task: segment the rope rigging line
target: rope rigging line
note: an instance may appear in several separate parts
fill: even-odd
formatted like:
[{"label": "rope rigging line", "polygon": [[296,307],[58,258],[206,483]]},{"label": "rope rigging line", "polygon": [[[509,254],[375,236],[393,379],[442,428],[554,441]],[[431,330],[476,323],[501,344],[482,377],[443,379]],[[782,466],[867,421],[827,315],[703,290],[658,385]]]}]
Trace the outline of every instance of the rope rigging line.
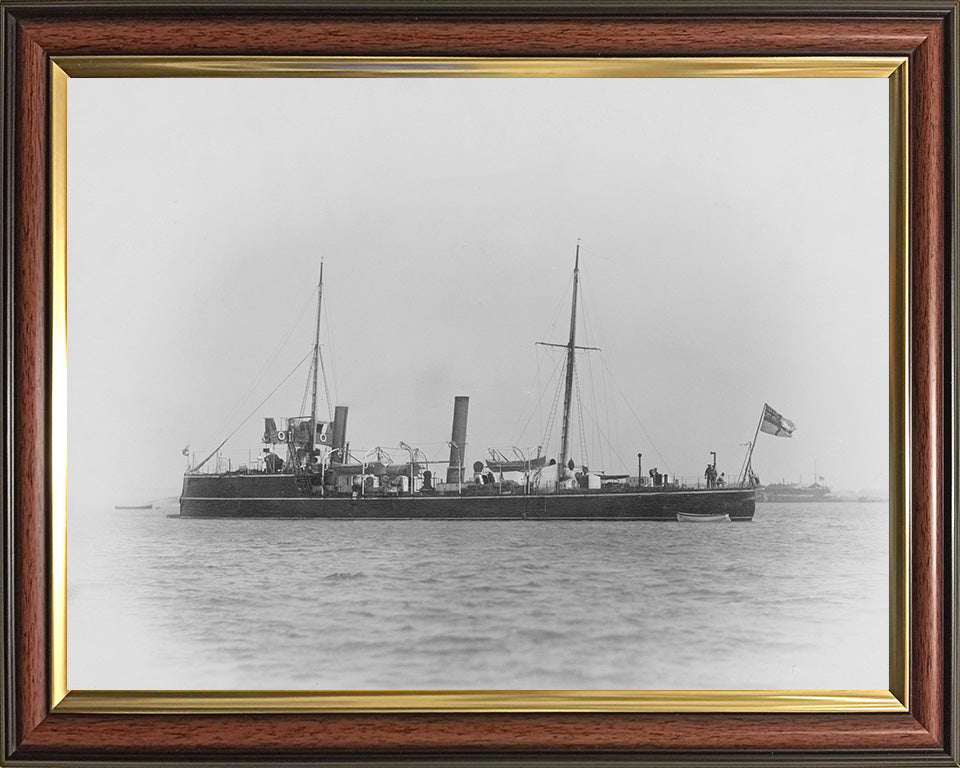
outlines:
[{"label": "rope rigging line", "polygon": [[313,353],[312,348],[297,364],[251,412],[248,416],[244,418],[230,434],[205,458],[198,464],[189,471],[196,472],[226,444],[244,425],[251,418],[256,414],[259,410],[273,395],[302,365]]},{"label": "rope rigging line", "polygon": [[[611,405],[608,393],[607,380],[608,376],[601,371],[600,382],[601,380],[603,413],[606,424],[606,438],[611,445],[619,442],[619,432],[615,436],[611,425]],[[598,338],[597,344],[603,348],[608,348],[608,342],[603,324],[599,313],[594,310],[595,305],[591,291],[590,309],[593,310],[594,324]],[[601,412],[594,398],[594,413],[599,416]],[[587,313],[586,303],[584,300],[585,325]],[[605,364],[602,351],[600,354],[601,362]]]},{"label": "rope rigging line", "polygon": [[[598,433],[607,443],[610,450],[620,462],[622,468],[627,470],[627,464],[619,454],[609,439],[603,432],[594,415],[587,410],[587,414],[596,427]],[[665,460],[664,463],[666,465]]]},{"label": "rope rigging line", "polygon": [[[542,403],[542,399],[539,394],[543,391],[541,384],[541,351],[538,345],[535,345],[537,366],[537,383],[538,399],[537,404],[538,426],[538,435],[543,435]],[[525,424],[524,432],[521,434],[525,434],[526,428]]]},{"label": "rope rigging line", "polygon": [[[619,429],[615,435],[611,427],[610,419],[611,417],[611,402],[608,393],[607,380],[609,376],[601,375],[603,409],[605,417],[607,432],[613,442],[619,442],[620,434]],[[601,362],[604,362],[603,353],[600,352]],[[621,421],[618,419],[614,422],[619,426]],[[600,330],[602,336],[604,336],[602,326]],[[604,347],[606,347],[606,342],[604,338]]]},{"label": "rope rigging line", "polygon": [[[648,432],[608,366],[605,357],[602,352],[599,357],[606,375],[601,376],[603,406],[606,414],[607,432],[604,436],[612,450],[613,442],[611,441],[612,433],[610,422],[610,399],[607,383],[608,378],[627,407],[656,454],[668,471],[673,474],[671,467]],[[598,334],[600,345],[605,348],[608,346],[608,341],[598,313],[594,311],[595,322],[594,326]],[[591,292],[591,309],[596,305]]]},{"label": "rope rigging line", "polygon": [[305,380],[303,396],[302,395],[301,405],[298,414],[301,415],[305,413],[307,399],[310,391],[310,385],[313,369],[313,362],[311,361]]},{"label": "rope rigging line", "polygon": [[[516,431],[526,410],[527,404],[533,391],[532,389],[528,388],[526,395],[518,411],[518,415],[510,434],[510,440],[513,444]],[[539,365],[539,348],[535,345],[536,358],[537,362],[537,391],[539,394],[539,376],[540,372]]]},{"label": "rope rigging line", "polygon": [[[552,431],[557,419],[557,412],[564,378],[560,377],[552,401],[545,430],[541,425],[542,444],[544,451],[548,451]],[[567,303],[568,297],[572,298],[572,288],[575,281],[571,274],[570,287],[561,298],[554,313],[554,318],[550,327],[551,334],[558,324],[562,307]],[[582,414],[578,410],[580,422],[580,431],[581,451],[587,456],[587,445],[582,420]],[[574,377],[577,382],[578,409],[580,406],[581,394],[579,390],[578,370],[574,366]],[[565,357],[560,357],[551,379],[561,367],[565,361]],[[582,299],[582,290],[578,290],[578,298]],[[537,406],[542,405],[542,392],[541,397]],[[533,413],[527,423],[527,427],[533,415]],[[547,388],[551,384],[548,380]],[[521,435],[525,434],[526,427]]]},{"label": "rope rigging line", "polygon": [[625,403],[659,458],[671,475],[675,474],[666,460],[640,420],[635,411],[623,392],[618,382],[617,382],[602,356],[600,359],[616,389]]},{"label": "rope rigging line", "polygon": [[[590,387],[591,400],[594,413],[598,412],[596,397],[596,389],[594,373],[594,368],[591,355],[586,355],[587,370]],[[581,277],[581,306],[583,307],[584,333],[586,343],[590,346],[590,328],[588,319],[589,315],[583,290],[583,280]],[[603,449],[603,443],[597,436],[596,441],[597,452],[599,453],[601,467],[606,466],[606,459]]]},{"label": "rope rigging line", "polygon": [[303,307],[281,341],[259,371],[254,380],[235,407],[224,417],[213,432],[220,433],[223,428],[235,418],[266,374],[270,367],[289,340],[306,312],[316,294],[317,289],[315,285]]},{"label": "rope rigging line", "polygon": [[557,373],[560,367],[560,361],[557,362],[552,373],[545,386],[541,388],[540,383],[540,367],[538,362],[538,393],[537,408],[531,411],[530,415],[525,423],[522,431],[516,436],[516,430],[523,413],[523,408],[511,434],[511,443],[519,443],[523,438],[535,414],[540,416],[540,429],[539,434],[543,435],[541,406],[543,397]]},{"label": "rope rigging line", "polygon": [[[543,386],[538,395],[537,408],[531,412],[525,424],[523,429],[516,438],[510,441],[514,443],[518,443],[522,441],[529,427],[534,415],[540,415],[540,429],[538,434],[541,438],[544,435],[542,421],[542,406],[543,398],[561,368],[562,362],[561,358],[556,364],[546,384]],[[542,444],[545,451],[546,445]]]},{"label": "rope rigging line", "polygon": [[610,403],[607,391],[607,376],[601,375],[601,382],[602,386],[604,411],[606,419],[607,429],[607,434],[617,442],[619,439],[619,433],[614,435],[610,425]]},{"label": "rope rigging line", "polygon": [[547,341],[555,329],[560,318],[561,310],[564,306],[568,304],[567,298],[572,289],[573,276],[571,275],[567,288],[561,297],[555,309],[550,322],[542,339]]},{"label": "rope rigging line", "polygon": [[[591,356],[587,356],[587,369],[589,380],[591,399],[591,403],[594,413],[599,413],[596,394],[597,389],[596,384],[596,378]],[[606,466],[607,458],[604,451],[603,441],[596,437],[595,442],[600,461],[601,467]]]},{"label": "rope rigging line", "polygon": [[[549,442],[556,419],[556,414],[563,382],[560,376],[548,417],[545,436],[541,428],[541,435],[544,435],[541,441],[544,452],[548,451]],[[568,296],[572,296],[573,287],[575,282],[574,275],[571,274],[567,289],[561,297],[554,311],[552,320],[544,339],[551,338],[560,318],[562,309],[568,302]],[[558,361],[554,374],[559,369],[563,358]],[[537,401],[539,406],[542,401]],[[549,387],[549,380],[547,386]]]},{"label": "rope rigging line", "polygon": [[323,380],[324,392],[327,405],[328,417],[329,422],[333,422],[333,414],[330,396],[330,392],[327,379],[325,366],[322,353],[322,348],[318,352],[318,357],[320,366],[321,374]]},{"label": "rope rigging line", "polygon": [[583,419],[583,410],[582,397],[580,388],[579,369],[575,366],[574,373],[578,410],[578,417],[580,432],[581,449],[583,456],[582,464],[589,467],[589,459],[587,449]]},{"label": "rope rigging line", "polygon": [[327,338],[330,348],[330,361],[331,377],[333,381],[333,392],[335,400],[339,402],[338,388],[336,370],[336,356],[331,322],[329,318],[329,297],[323,304],[323,311]]},{"label": "rope rigging line", "polygon": [[552,403],[548,420],[546,434],[541,442],[544,447],[544,451],[548,451],[549,442],[552,432],[553,427],[556,421],[556,415],[564,382],[562,377],[557,377],[558,379],[555,394]]}]

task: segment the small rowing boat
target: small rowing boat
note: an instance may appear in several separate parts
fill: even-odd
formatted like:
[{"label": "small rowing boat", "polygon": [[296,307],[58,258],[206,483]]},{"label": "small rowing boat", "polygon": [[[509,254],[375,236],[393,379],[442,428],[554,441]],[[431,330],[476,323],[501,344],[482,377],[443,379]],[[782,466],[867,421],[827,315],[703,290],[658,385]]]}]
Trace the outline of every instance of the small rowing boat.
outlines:
[{"label": "small rowing boat", "polygon": [[730,518],[728,514],[723,513],[713,514],[697,514],[693,513],[677,512],[677,522],[694,522],[698,523],[705,522],[729,522]]}]

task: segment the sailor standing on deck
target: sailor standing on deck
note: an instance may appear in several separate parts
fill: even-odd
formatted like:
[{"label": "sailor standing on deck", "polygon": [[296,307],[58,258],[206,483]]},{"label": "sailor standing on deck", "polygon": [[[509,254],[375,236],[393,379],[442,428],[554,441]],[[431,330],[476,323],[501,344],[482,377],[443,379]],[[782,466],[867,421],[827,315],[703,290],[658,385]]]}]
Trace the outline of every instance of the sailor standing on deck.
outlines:
[{"label": "sailor standing on deck", "polygon": [[265,469],[267,473],[272,474],[280,473],[283,463],[279,456],[269,449],[264,449],[265,456],[264,457]]},{"label": "sailor standing on deck", "polygon": [[704,476],[706,480],[706,487],[709,489],[714,488],[716,484],[716,470],[713,464],[708,464],[705,471]]}]

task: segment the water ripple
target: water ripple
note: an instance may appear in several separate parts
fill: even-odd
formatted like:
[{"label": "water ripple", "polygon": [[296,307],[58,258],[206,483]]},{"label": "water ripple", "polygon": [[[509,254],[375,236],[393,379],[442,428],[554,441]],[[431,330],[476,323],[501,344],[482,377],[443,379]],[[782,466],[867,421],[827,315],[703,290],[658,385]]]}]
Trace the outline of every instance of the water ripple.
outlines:
[{"label": "water ripple", "polygon": [[761,505],[753,524],[691,526],[671,523],[347,521],[297,520],[176,520],[162,514],[72,509],[68,557],[68,684],[75,688],[617,688],[885,688],[887,676],[887,509],[885,504]]}]

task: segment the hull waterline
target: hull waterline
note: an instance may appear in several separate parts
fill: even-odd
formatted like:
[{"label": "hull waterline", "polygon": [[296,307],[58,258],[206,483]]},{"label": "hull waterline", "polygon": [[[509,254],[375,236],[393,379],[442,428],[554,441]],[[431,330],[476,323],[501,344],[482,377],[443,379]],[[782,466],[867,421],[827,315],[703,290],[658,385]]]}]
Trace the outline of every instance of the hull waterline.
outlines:
[{"label": "hull waterline", "polygon": [[675,490],[607,493],[597,492],[514,495],[435,495],[351,497],[347,496],[324,497],[299,493],[292,475],[250,475],[246,476],[186,475],[180,502],[180,518],[281,518],[469,520],[649,520],[676,521],[679,515],[702,517],[722,516],[737,521],[752,520],[755,509],[755,492],[747,489],[713,490]]}]

